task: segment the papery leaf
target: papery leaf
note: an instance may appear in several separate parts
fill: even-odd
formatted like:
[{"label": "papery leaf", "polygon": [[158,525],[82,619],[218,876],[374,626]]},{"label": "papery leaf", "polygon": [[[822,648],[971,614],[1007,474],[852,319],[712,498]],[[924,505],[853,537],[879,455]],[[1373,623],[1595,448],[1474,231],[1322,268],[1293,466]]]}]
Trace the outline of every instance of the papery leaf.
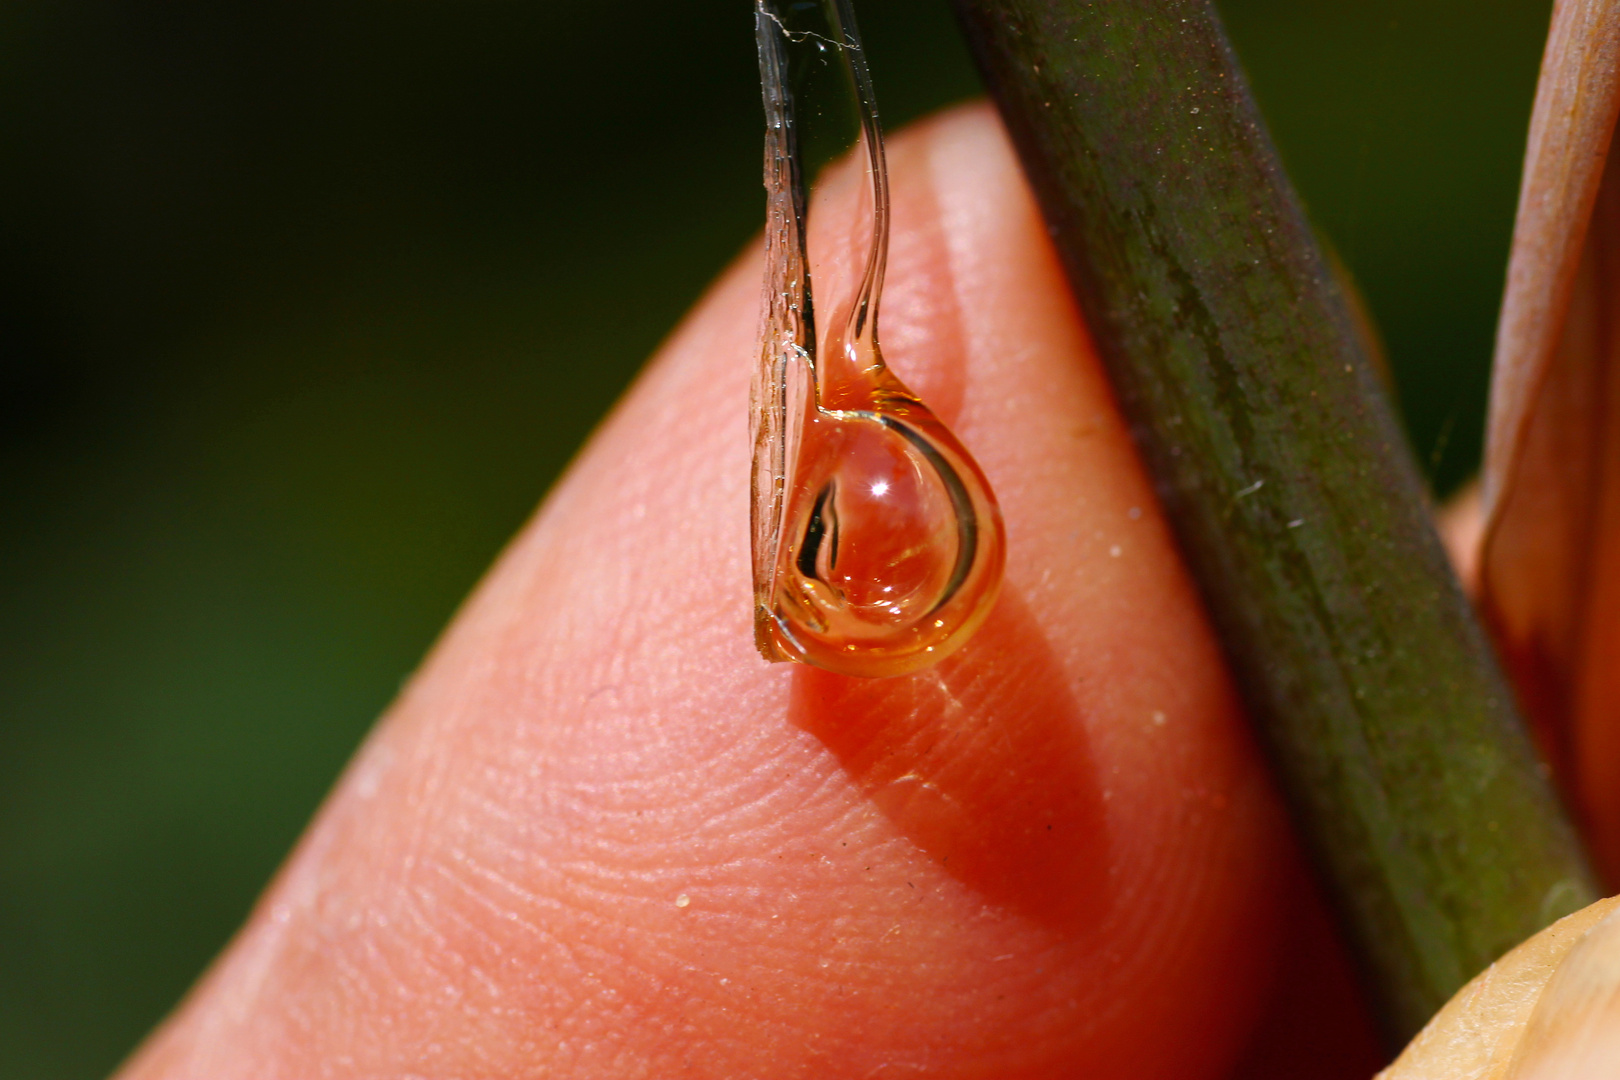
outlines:
[{"label": "papery leaf", "polygon": [[1612,913],[1590,929],[1559,964],[1538,999],[1504,1080],[1588,1080],[1615,1075],[1620,1068],[1620,915]]},{"label": "papery leaf", "polygon": [[[1544,1011],[1542,995],[1555,975],[1585,943],[1590,932],[1620,912],[1620,898],[1600,901],[1555,923],[1505,955],[1453,997],[1378,1080],[1504,1080],[1515,1061],[1521,1043],[1534,1018]],[[1582,972],[1591,966],[1588,959],[1579,965]],[[1535,1021],[1545,1026],[1545,1018]]]}]

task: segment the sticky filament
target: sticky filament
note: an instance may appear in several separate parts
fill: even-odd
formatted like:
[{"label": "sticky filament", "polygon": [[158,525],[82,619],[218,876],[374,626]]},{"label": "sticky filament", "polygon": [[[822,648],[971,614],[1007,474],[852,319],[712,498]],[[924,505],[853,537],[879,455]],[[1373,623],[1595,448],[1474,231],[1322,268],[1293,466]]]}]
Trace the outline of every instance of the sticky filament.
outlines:
[{"label": "sticky filament", "polygon": [[[986,617],[1000,587],[1005,539],[999,508],[978,464],[944,423],[886,367],[878,341],[878,312],[887,255],[889,198],[884,152],[866,61],[848,0],[756,0],[756,23],[766,118],[766,276],[760,352],[753,385],[753,561],[756,644],[766,659],[799,661],[849,675],[888,676],[918,670],[942,659],[966,641]],[[836,238],[810,227],[812,170],[825,174],[854,168],[863,176],[858,227]],[[812,266],[841,264],[846,272],[826,274],[822,294],[812,297]]]}]

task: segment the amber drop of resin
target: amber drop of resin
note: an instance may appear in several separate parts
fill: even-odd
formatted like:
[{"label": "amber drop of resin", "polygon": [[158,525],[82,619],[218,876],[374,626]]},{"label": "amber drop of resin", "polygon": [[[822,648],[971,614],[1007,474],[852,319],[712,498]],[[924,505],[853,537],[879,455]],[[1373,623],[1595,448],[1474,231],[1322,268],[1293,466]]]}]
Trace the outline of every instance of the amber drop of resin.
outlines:
[{"label": "amber drop of resin", "polygon": [[[1004,535],[999,509],[981,469],[953,433],[884,364],[877,338],[877,317],[887,246],[888,193],[883,152],[865,62],[847,0],[786,4],[757,0],[756,17],[767,118],[766,185],[769,197],[765,319],[754,389],[754,556],[756,644],[769,660],[795,660],[852,676],[907,674],[936,662],[963,644],[984,620],[998,594],[1004,561]],[[810,252],[805,147],[826,133],[812,127],[841,112],[824,98],[848,94],[857,123],[849,152],[871,181],[862,194],[864,227],[850,234],[861,252]],[[834,296],[812,305],[811,262],[865,269],[829,278]],[[818,340],[816,306],[832,312]],[[825,77],[836,66],[843,78]]]}]

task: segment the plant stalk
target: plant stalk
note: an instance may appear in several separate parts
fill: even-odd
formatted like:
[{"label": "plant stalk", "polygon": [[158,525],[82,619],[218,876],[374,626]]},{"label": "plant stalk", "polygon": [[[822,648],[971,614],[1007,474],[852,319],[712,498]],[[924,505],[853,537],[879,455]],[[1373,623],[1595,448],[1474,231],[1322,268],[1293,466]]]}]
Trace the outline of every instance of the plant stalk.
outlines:
[{"label": "plant stalk", "polygon": [[1280,165],[1212,4],[1196,0],[955,0],[972,49],[1020,154],[1085,317],[1302,831],[1340,913],[1391,1037],[1404,1042],[1471,976],[1530,934],[1597,897],[1585,859],[1526,737],[1513,697],[1435,536],[1427,493],[1340,291]]}]

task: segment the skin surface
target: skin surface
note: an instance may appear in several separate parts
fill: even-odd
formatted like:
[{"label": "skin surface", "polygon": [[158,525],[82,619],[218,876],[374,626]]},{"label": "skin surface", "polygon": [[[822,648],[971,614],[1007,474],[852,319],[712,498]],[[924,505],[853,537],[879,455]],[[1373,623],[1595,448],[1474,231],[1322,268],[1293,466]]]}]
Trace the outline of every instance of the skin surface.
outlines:
[{"label": "skin surface", "polygon": [[[1185,576],[1000,128],[984,107],[952,112],[893,140],[894,241],[881,330],[888,362],[961,436],[994,484],[1008,524],[1008,567],[1001,601],[974,641],[936,669],[896,680],[859,681],[758,658],[749,628],[747,383],[758,324],[759,262],[752,251],[727,273],[674,336],[488,576],[364,747],[236,942],[120,1075],[126,1080],[433,1077],[1181,1078],[1228,1076],[1247,1045],[1251,1076],[1282,1067],[1252,1046],[1282,949],[1339,972],[1191,584]],[[1318,982],[1296,970],[1285,981],[1295,1031]],[[1309,1056],[1326,1076],[1330,1035]]]}]

